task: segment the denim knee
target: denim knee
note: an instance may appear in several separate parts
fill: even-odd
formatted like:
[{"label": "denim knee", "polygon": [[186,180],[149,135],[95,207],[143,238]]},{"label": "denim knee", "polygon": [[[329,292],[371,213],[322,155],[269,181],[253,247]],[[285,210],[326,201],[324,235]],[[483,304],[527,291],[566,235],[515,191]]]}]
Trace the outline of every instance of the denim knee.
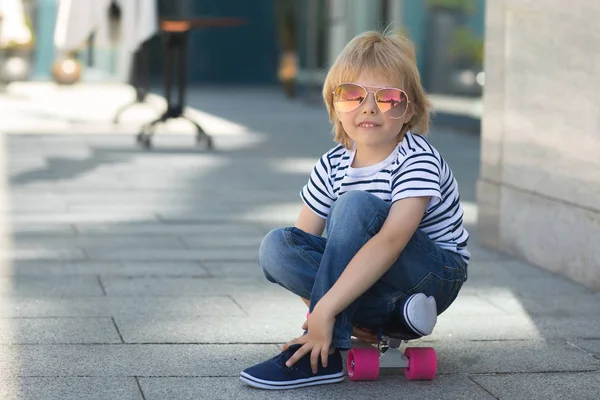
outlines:
[{"label": "denim knee", "polygon": [[258,262],[267,280],[276,283],[275,276],[278,276],[278,269],[283,266],[282,259],[285,255],[286,250],[288,246],[285,234],[286,228],[278,228],[270,231],[262,240],[259,249]]},{"label": "denim knee", "polygon": [[372,194],[365,191],[355,190],[343,194],[335,201],[332,207],[327,222],[329,235],[331,229],[339,229],[346,232],[353,232],[366,231],[369,227],[376,215],[380,214],[384,220],[389,212],[390,205],[383,200]]}]

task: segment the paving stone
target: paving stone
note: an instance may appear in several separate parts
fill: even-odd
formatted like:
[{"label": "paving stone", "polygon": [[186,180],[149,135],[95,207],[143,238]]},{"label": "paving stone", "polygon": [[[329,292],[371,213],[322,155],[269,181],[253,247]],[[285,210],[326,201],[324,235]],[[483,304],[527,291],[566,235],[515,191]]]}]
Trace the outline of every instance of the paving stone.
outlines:
[{"label": "paving stone", "polygon": [[243,261],[256,260],[258,256],[258,248],[223,248],[217,249],[213,248],[205,249],[154,249],[149,247],[145,249],[138,248],[136,249],[114,249],[110,251],[105,251],[102,249],[87,249],[86,252],[90,259],[95,260],[137,261],[156,261],[160,260],[164,261],[169,260],[173,261],[232,260],[238,260]]},{"label": "paving stone", "polygon": [[[174,207],[187,206],[200,203],[214,204],[215,194],[223,194],[218,203],[227,205],[238,204],[246,206],[250,204],[261,204],[271,201],[282,202],[300,199],[296,192],[291,196],[285,191],[266,192],[252,188],[245,190],[237,190],[233,188],[227,188],[227,193],[222,190],[208,187],[196,192],[186,191],[155,190],[151,189],[143,190],[135,190],[113,187],[108,190],[110,196],[106,196],[107,190],[92,188],[83,192],[74,189],[58,192],[47,192],[43,194],[43,200],[55,206],[66,205],[70,209],[99,206],[130,204],[155,204]],[[39,203],[39,191],[13,190],[11,197],[13,203],[24,202],[33,206]],[[183,169],[187,170],[195,165],[187,165],[183,168],[177,168],[177,159],[172,159],[167,167],[174,171]],[[122,168],[125,174],[137,165],[129,165]],[[138,165],[138,167],[148,168],[148,165]],[[162,164],[160,168],[166,168]],[[233,195],[225,196],[228,193]]]},{"label": "paving stone", "polygon": [[436,350],[438,362],[438,371],[442,374],[449,374],[512,373],[547,372],[599,371],[600,367],[600,360],[593,357],[581,350],[568,344],[566,341],[550,339],[544,340],[512,340],[490,341],[483,340],[471,341],[450,341],[441,339],[437,341],[420,340],[409,342],[408,346],[424,347],[432,347]]},{"label": "paving stone", "polygon": [[274,285],[265,283],[263,280],[236,278],[156,278],[136,277],[124,278],[111,276],[101,278],[107,295],[136,296],[140,295],[181,296],[204,296],[225,295],[245,293],[262,294],[283,290]]},{"label": "paving stone", "polygon": [[527,263],[508,257],[504,257],[501,261],[495,260],[496,261],[487,260],[489,261],[478,260],[470,263],[468,268],[469,274],[469,278],[481,278],[482,280],[486,278],[494,279],[501,278],[510,280],[524,278],[531,278],[552,279],[552,277],[567,281],[564,277],[550,273],[543,269]]},{"label": "paving stone", "polygon": [[263,290],[259,296],[252,291],[244,290],[240,290],[230,295],[243,310],[250,316],[254,318],[274,318],[278,316],[285,316],[285,318],[303,323],[307,311],[307,307],[298,296],[274,284],[269,284],[272,286],[267,290]]},{"label": "paving stone", "polygon": [[209,272],[198,262],[155,262],[151,261],[145,262],[94,261],[70,262],[18,261],[0,267],[0,276],[15,275],[29,276],[34,275],[46,276],[51,275],[87,275],[110,276],[123,276],[130,277],[134,276],[149,277],[205,277],[209,276]]},{"label": "paving stone", "polygon": [[180,215],[184,215],[194,212],[199,209],[216,214],[231,212],[230,207],[222,204],[220,206],[210,202],[201,202],[196,200],[193,207],[189,204],[182,204],[178,206],[176,203],[158,202],[143,202],[136,200],[137,201],[123,202],[116,204],[82,204],[68,205],[66,208],[68,212],[79,213],[113,213],[120,214],[127,213],[136,215],[141,214],[151,214],[155,215],[169,213]]},{"label": "paving stone", "polygon": [[271,318],[227,317],[173,317],[164,315],[151,318],[137,317],[116,317],[115,319],[126,343],[213,343],[217,344],[240,343],[277,343],[282,344],[303,334],[301,327],[303,322],[302,317],[293,315],[290,319],[279,315]]},{"label": "paving stone", "polygon": [[533,374],[526,373],[518,374],[486,375],[477,375],[470,378],[498,399],[515,399],[519,398],[531,400],[555,400],[569,399],[594,400],[598,399],[600,376],[600,372],[576,372],[572,373],[555,373]]},{"label": "paving stone", "polygon": [[600,359],[600,336],[595,331],[589,335],[592,336],[596,336],[596,339],[578,339],[569,341],[583,350],[592,354],[597,358]]},{"label": "paving stone", "polygon": [[79,189],[84,191],[93,190],[104,190],[109,193],[112,190],[130,190],[134,191],[141,190],[155,190],[159,191],[168,190],[177,190],[184,191],[189,189],[189,183],[182,181],[167,182],[155,181],[120,181],[116,179],[105,179],[105,178],[68,181],[60,181],[60,177],[56,174],[46,174],[45,176],[41,176],[39,181],[31,181],[27,178],[20,178],[19,184],[26,184],[29,189],[42,192],[47,191],[65,192]]},{"label": "paving stone", "polygon": [[151,237],[149,238],[112,235],[108,236],[94,236],[80,235],[74,236],[73,235],[60,237],[18,237],[12,242],[17,249],[35,246],[39,248],[72,248],[95,249],[105,249],[110,252],[114,249],[146,248],[163,249],[181,249],[186,247],[182,241],[176,236]]},{"label": "paving stone", "polygon": [[0,318],[0,343],[5,344],[49,344],[54,343],[58,344],[107,343],[122,343],[111,318]]},{"label": "paving stone", "polygon": [[8,225],[0,229],[0,233],[4,233],[8,230],[11,235],[30,234],[42,235],[67,234],[75,234],[75,229],[73,225],[67,223],[61,224],[50,224],[52,225],[41,223],[27,223],[11,221]]},{"label": "paving stone", "polygon": [[509,290],[500,291],[496,290],[484,294],[480,292],[479,296],[489,302],[511,314],[525,313],[531,316],[548,316],[560,318],[560,317],[581,316],[600,316],[600,307],[596,306],[600,303],[600,293],[591,293],[586,291],[573,293],[557,293],[550,296],[543,292],[533,291],[517,295]]},{"label": "paving stone", "polygon": [[186,236],[181,239],[190,248],[205,248],[228,247],[228,248],[235,247],[246,247],[255,249],[257,254],[260,244],[265,236],[260,233],[251,236],[239,234],[234,236],[232,235],[226,237],[212,236]]},{"label": "paving stone", "polygon": [[448,309],[442,314],[444,319],[459,319],[463,317],[484,316],[488,317],[491,316],[496,316],[509,315],[509,313],[502,308],[478,296],[469,294],[461,291],[458,296]]},{"label": "paving stone", "polygon": [[248,224],[225,224],[209,223],[205,224],[199,223],[187,223],[183,222],[175,223],[168,223],[160,222],[156,223],[148,222],[141,222],[139,223],[124,223],[116,226],[103,224],[75,223],[75,229],[79,232],[85,234],[105,233],[123,235],[177,235],[181,236],[194,235],[210,235],[221,236],[251,234],[261,233],[262,231],[259,226]]},{"label": "paving stone", "polygon": [[78,277],[70,276],[66,277],[48,276],[14,276],[12,277],[0,276],[0,296],[31,296],[35,297],[42,296],[103,296],[104,294],[97,278],[92,276],[86,276]]},{"label": "paving stone", "polygon": [[[208,200],[210,196],[204,196],[193,193],[181,193],[169,191],[143,190],[136,190],[116,188],[109,189],[110,196],[106,196],[106,190],[96,189],[91,189],[85,192],[74,190],[59,192],[48,192],[43,194],[43,200],[57,206],[63,204],[70,208],[79,207],[88,207],[127,204],[181,204],[189,204],[199,200]],[[15,190],[11,194],[11,199],[15,202],[23,202],[35,205],[40,200],[35,198],[39,194],[37,191]],[[132,165],[123,168],[124,173],[128,172]]]},{"label": "paving stone", "polygon": [[237,303],[227,296],[206,296],[194,297],[190,296],[182,297],[150,296],[122,297],[116,296],[67,298],[34,296],[36,297],[0,297],[0,317],[108,317],[145,318],[149,319],[166,315],[173,317],[181,316],[201,319],[205,316],[222,317],[241,317],[248,314]]},{"label": "paving stone", "polygon": [[33,212],[37,214],[40,213],[63,213],[67,212],[67,208],[66,204],[57,201],[51,202],[41,201],[38,199],[36,200],[31,200],[24,202],[22,201],[11,204],[10,208],[4,209],[1,211],[4,213],[23,214],[21,213]]},{"label": "paving stone", "polygon": [[33,246],[21,247],[15,247],[8,249],[0,249],[0,260],[83,260],[87,259],[86,253],[81,249],[73,247],[53,248],[44,248],[40,246]]},{"label": "paving stone", "polygon": [[[508,289],[512,292],[520,296],[526,297],[532,295],[540,295],[545,294],[549,295],[577,293],[590,293],[590,290],[578,284],[561,277],[538,270],[533,267],[522,264],[522,268],[519,273],[512,263],[499,263],[492,266],[493,272],[482,273],[476,270],[475,272],[470,274],[465,287],[473,287],[479,289],[491,288],[493,290],[497,288]],[[531,289],[535,284],[536,290],[532,291]]]},{"label": "paving stone", "polygon": [[439,318],[431,339],[460,340],[510,340],[523,339],[584,338],[597,337],[596,332],[600,332],[600,319],[591,319],[587,316],[558,317],[544,316],[531,317],[525,313],[520,315],[490,315],[483,322],[481,316],[474,315],[470,316],[464,315],[459,318],[453,318],[449,315],[442,314]]},{"label": "paving stone", "polygon": [[0,378],[0,398],[5,399],[50,400],[103,400],[107,399],[116,400],[143,400],[135,378],[124,378],[108,377],[104,378],[92,377],[23,377],[13,378]]},{"label": "paving stone", "polygon": [[263,272],[256,261],[248,262],[244,261],[240,262],[207,261],[203,261],[202,264],[205,269],[209,272],[211,276],[218,277],[254,278],[257,279],[265,279]]},{"label": "paving stone", "polygon": [[133,376],[146,377],[158,377],[239,376],[239,372],[251,365],[264,361],[267,356],[271,357],[278,353],[278,347],[273,345],[150,345],[139,345],[117,344],[103,345],[89,344],[80,345],[0,345],[0,363],[3,367],[3,377],[71,377],[75,376],[96,377],[129,377]]},{"label": "paving stone", "polygon": [[[156,221],[157,219],[153,213],[138,213],[134,214],[127,212],[118,214],[110,212],[82,213],[73,213],[29,213],[25,214],[11,215],[10,220],[13,223],[54,224],[52,223],[65,224],[88,223],[92,222],[99,223],[113,223],[143,221]],[[77,187],[81,190],[85,190],[85,188]]]},{"label": "paving stone", "polygon": [[472,399],[491,400],[495,398],[465,376],[440,376],[430,382],[408,382],[403,375],[397,376],[383,376],[377,381],[351,382],[347,377],[342,383],[298,389],[269,392],[253,388],[245,384],[236,377],[186,378],[139,378],[146,400],[176,399],[180,400],[211,399],[217,400],[236,399],[261,400],[267,398],[298,400],[329,399],[333,400],[342,399],[379,399],[383,400],[410,399]]}]

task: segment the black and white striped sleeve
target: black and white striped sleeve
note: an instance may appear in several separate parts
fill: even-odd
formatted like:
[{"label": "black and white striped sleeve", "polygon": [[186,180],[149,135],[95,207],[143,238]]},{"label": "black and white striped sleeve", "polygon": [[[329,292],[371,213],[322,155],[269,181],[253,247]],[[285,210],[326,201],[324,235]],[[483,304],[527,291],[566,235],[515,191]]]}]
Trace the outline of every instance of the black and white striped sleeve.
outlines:
[{"label": "black and white striped sleeve", "polygon": [[440,162],[434,153],[427,152],[421,153],[414,153],[403,159],[392,175],[391,187],[392,197],[392,203],[401,199],[412,197],[432,197],[427,209],[429,209],[440,202],[442,196],[441,194],[440,175],[441,173]]},{"label": "black and white striped sleeve", "polygon": [[328,215],[335,198],[333,194],[333,190],[331,178],[331,166],[328,158],[328,154],[324,154],[315,165],[311,174],[308,182],[303,188],[300,195],[305,204],[314,212],[321,217],[326,219]]}]

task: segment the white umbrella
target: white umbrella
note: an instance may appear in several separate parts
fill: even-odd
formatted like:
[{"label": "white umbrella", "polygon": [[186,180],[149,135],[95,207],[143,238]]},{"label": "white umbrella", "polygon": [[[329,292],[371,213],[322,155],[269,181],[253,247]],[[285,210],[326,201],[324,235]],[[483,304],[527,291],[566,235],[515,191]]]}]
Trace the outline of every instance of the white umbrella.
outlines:
[{"label": "white umbrella", "polygon": [[91,33],[95,32],[94,40],[98,44],[109,44],[109,26],[108,11],[112,0],[60,0],[58,9],[57,18],[54,36],[54,43],[57,49],[61,51],[71,51],[79,49],[85,41],[89,39]]},{"label": "white umbrella", "polygon": [[121,10],[120,33],[119,42],[121,45],[119,51],[118,69],[120,78],[127,82],[130,78],[131,68],[134,54],[142,44],[153,36],[158,32],[158,21],[157,0],[116,0]]},{"label": "white umbrella", "polygon": [[[55,45],[59,50],[68,51],[78,49],[89,37],[91,33],[95,33],[94,39],[96,46],[110,46],[109,33],[109,25],[108,10],[113,0],[65,0],[60,0],[54,37]],[[158,32],[157,4],[156,0],[114,0],[120,8],[121,14],[119,41],[129,52],[133,52],[145,41]]]},{"label": "white umbrella", "polygon": [[[54,39],[55,46],[61,53],[80,49],[85,42],[94,32],[94,45],[101,47],[110,47],[115,44],[110,39],[110,30],[109,9],[113,0],[59,0],[59,4]],[[158,21],[157,0],[114,0],[120,11],[120,23],[118,41],[118,64],[117,69],[119,75],[125,80],[129,72],[133,54],[138,49],[140,45],[158,32]]]},{"label": "white umbrella", "polygon": [[120,40],[124,47],[131,52],[135,52],[141,44],[155,35],[158,31],[158,23],[157,0],[115,0],[121,9],[121,36]]},{"label": "white umbrella", "polygon": [[21,45],[29,43],[32,39],[32,35],[30,30],[25,23],[25,15],[22,0],[0,0],[0,16],[2,20],[0,24],[0,47],[5,47],[11,44]]}]

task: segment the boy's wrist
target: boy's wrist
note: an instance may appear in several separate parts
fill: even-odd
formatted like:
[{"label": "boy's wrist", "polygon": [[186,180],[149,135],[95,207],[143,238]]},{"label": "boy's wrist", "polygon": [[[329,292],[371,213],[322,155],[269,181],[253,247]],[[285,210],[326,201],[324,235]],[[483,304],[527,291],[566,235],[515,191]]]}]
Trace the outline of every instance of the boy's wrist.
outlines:
[{"label": "boy's wrist", "polygon": [[315,311],[326,316],[330,318],[335,318],[338,313],[336,312],[335,311],[333,306],[327,301],[326,297],[324,297],[316,304],[314,309],[313,314]]}]

